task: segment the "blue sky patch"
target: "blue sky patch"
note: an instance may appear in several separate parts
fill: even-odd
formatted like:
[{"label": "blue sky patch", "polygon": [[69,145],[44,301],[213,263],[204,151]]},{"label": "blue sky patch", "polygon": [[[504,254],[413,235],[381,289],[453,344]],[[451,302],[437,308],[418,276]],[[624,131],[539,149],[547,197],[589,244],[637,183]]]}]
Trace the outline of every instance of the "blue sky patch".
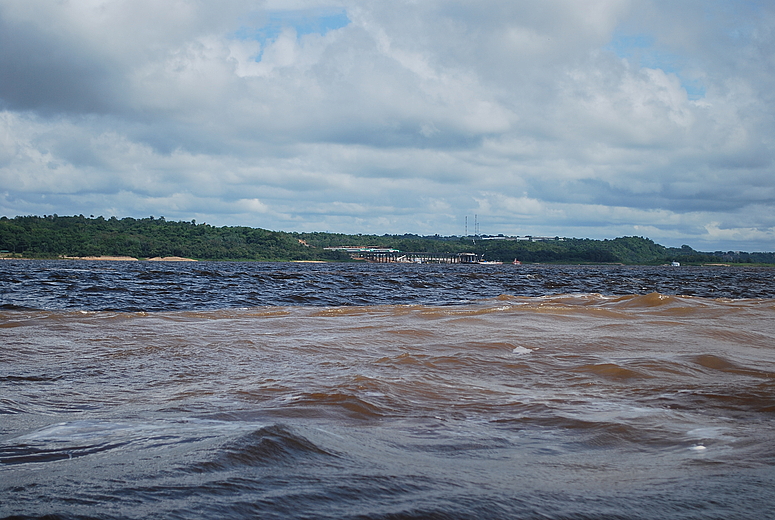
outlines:
[{"label": "blue sky patch", "polygon": [[679,56],[659,49],[655,44],[655,40],[652,36],[645,34],[630,34],[616,33],[608,45],[604,49],[612,52],[621,58],[625,59],[642,68],[660,69],[667,73],[672,73],[676,75],[687,93],[689,99],[696,100],[705,96],[705,87],[699,79],[687,77],[683,72],[685,59]]},{"label": "blue sky patch", "polygon": [[[345,11],[317,10],[304,10],[302,11],[273,11],[266,14],[264,25],[258,28],[245,26],[236,31],[232,36],[238,39],[258,41],[263,48],[270,42],[275,40],[285,28],[294,28],[298,37],[310,34],[318,34],[323,35],[333,30],[339,29],[348,25],[350,21]],[[260,62],[260,55],[255,59]]]}]

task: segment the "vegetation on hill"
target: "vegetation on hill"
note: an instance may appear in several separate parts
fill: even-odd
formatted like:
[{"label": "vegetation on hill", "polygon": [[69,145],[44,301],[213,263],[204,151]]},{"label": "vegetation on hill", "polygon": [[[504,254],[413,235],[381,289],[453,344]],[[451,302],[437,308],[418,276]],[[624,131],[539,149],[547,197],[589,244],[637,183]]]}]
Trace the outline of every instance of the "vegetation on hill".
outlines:
[{"label": "vegetation on hill", "polygon": [[245,227],[217,227],[192,221],[167,221],[163,217],[138,219],[48,215],[0,218],[0,250],[4,256],[45,258],[96,256],[130,256],[138,258],[177,256],[203,260],[322,261],[351,261],[346,252],[326,250],[325,247],[358,246],[372,246],[397,249],[408,252],[450,253],[473,252],[489,260],[553,263],[595,263],[660,264],[678,261],[685,263],[775,263],[775,254],[729,252],[701,253],[687,246],[680,248],[667,248],[642,237],[623,237],[610,240],[595,240],[570,238],[538,241],[497,239],[485,240],[479,238],[406,235],[353,235],[326,233],[292,233]]},{"label": "vegetation on hill", "polygon": [[83,216],[52,216],[43,217],[27,216],[10,219],[0,217],[0,250],[27,257],[48,258],[66,256],[128,256],[143,258],[174,256],[218,260],[348,260],[349,256],[337,252],[318,250],[303,246],[293,234],[246,227],[216,227],[206,224],[198,224],[194,221],[186,222],[167,221],[163,218],[87,218]]}]

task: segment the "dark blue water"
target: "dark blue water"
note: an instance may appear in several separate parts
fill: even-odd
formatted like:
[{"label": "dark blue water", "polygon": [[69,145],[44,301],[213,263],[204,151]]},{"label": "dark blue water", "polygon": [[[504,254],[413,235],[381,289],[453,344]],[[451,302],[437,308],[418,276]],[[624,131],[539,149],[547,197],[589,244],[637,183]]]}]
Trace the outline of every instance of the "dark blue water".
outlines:
[{"label": "dark blue water", "polygon": [[646,294],[654,292],[669,295],[684,295],[711,298],[775,298],[775,269],[713,266],[707,267],[575,266],[338,264],[196,262],[4,261],[0,264],[0,304],[7,308],[157,311],[291,305],[331,306],[408,304],[441,305],[469,303],[501,295],[538,296],[579,293],[596,293],[606,295]]}]

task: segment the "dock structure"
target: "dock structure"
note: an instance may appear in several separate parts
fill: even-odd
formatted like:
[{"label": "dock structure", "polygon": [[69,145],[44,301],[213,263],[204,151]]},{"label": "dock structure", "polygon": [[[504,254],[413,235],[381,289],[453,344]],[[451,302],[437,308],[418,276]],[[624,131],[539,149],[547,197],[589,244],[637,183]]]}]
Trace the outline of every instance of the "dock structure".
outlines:
[{"label": "dock structure", "polygon": [[357,257],[370,262],[379,263],[401,263],[424,264],[477,264],[479,260],[477,255],[473,253],[440,253],[418,252],[398,252],[370,252],[360,253]]},{"label": "dock structure", "polygon": [[324,249],[348,252],[352,258],[375,263],[404,263],[421,264],[425,263],[440,264],[474,264],[479,263],[480,259],[475,253],[441,253],[419,252],[404,252],[394,249],[371,247],[360,248],[356,247],[330,247]]}]

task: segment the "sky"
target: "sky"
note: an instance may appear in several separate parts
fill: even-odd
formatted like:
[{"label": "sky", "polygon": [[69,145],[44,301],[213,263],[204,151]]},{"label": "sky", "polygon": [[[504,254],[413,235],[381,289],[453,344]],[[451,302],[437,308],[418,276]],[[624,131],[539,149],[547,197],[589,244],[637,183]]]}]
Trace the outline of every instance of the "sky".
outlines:
[{"label": "sky", "polygon": [[766,1],[692,0],[476,0],[281,0],[1,0],[0,5],[0,215],[71,215],[164,218],[288,231],[382,234],[458,235],[479,233],[608,239],[642,235],[666,246],[689,245],[697,250],[775,251],[775,3]]}]

